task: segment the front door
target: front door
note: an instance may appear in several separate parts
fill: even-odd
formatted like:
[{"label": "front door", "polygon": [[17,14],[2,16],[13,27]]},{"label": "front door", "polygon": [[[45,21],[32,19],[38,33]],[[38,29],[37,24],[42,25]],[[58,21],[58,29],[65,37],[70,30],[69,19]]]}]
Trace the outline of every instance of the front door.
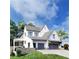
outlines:
[{"label": "front door", "polygon": [[33,43],[34,48],[36,48],[36,43]]}]

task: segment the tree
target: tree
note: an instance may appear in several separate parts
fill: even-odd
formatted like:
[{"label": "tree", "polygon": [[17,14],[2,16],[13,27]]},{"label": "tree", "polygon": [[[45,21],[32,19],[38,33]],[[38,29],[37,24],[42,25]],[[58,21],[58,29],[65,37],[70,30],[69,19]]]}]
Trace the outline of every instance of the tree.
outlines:
[{"label": "tree", "polygon": [[16,38],[18,28],[17,27],[14,21],[10,20],[10,45],[13,45],[13,43],[12,43],[14,38]]},{"label": "tree", "polygon": [[25,24],[23,20],[20,20],[18,23],[18,31],[16,32],[18,32],[16,36],[18,37],[22,37],[21,36],[23,33],[24,28]]},{"label": "tree", "polygon": [[24,22],[23,20],[22,20],[18,22],[18,30],[23,30],[24,28],[25,23]]},{"label": "tree", "polygon": [[68,37],[68,33],[62,30],[59,30],[58,32],[58,36],[59,36],[61,40],[67,38]]},{"label": "tree", "polygon": [[30,23],[27,25],[34,26],[36,25],[34,25],[31,23]]}]

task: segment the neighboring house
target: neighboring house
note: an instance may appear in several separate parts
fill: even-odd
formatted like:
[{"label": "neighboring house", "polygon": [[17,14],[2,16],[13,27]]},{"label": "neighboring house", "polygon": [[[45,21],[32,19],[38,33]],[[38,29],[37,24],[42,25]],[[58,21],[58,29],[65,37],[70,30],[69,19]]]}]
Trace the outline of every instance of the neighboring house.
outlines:
[{"label": "neighboring house", "polygon": [[61,42],[59,37],[58,36],[58,35],[56,31],[50,31],[45,24],[44,28],[43,26],[42,28],[34,26],[29,25],[25,25],[23,34],[22,34],[20,38],[18,38],[14,39],[13,44],[14,48],[20,46],[18,47],[30,48],[43,49],[55,49],[59,48]]}]

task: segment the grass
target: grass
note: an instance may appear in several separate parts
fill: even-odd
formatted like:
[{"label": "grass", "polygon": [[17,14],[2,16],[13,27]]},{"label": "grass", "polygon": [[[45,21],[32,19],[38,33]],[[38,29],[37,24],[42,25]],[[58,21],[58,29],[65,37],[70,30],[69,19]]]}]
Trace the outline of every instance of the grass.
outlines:
[{"label": "grass", "polygon": [[40,52],[34,51],[36,52],[33,52],[23,56],[11,56],[10,59],[68,59],[68,58],[61,56],[53,54],[47,54],[45,55]]}]

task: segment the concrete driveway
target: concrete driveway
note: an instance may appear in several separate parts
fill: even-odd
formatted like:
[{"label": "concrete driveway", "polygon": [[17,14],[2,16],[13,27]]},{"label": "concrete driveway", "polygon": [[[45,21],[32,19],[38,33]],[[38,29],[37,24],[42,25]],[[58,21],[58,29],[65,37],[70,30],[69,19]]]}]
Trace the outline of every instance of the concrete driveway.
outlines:
[{"label": "concrete driveway", "polygon": [[67,50],[36,50],[42,52],[44,54],[55,54],[60,55],[66,57],[70,58],[69,57],[69,51]]}]

